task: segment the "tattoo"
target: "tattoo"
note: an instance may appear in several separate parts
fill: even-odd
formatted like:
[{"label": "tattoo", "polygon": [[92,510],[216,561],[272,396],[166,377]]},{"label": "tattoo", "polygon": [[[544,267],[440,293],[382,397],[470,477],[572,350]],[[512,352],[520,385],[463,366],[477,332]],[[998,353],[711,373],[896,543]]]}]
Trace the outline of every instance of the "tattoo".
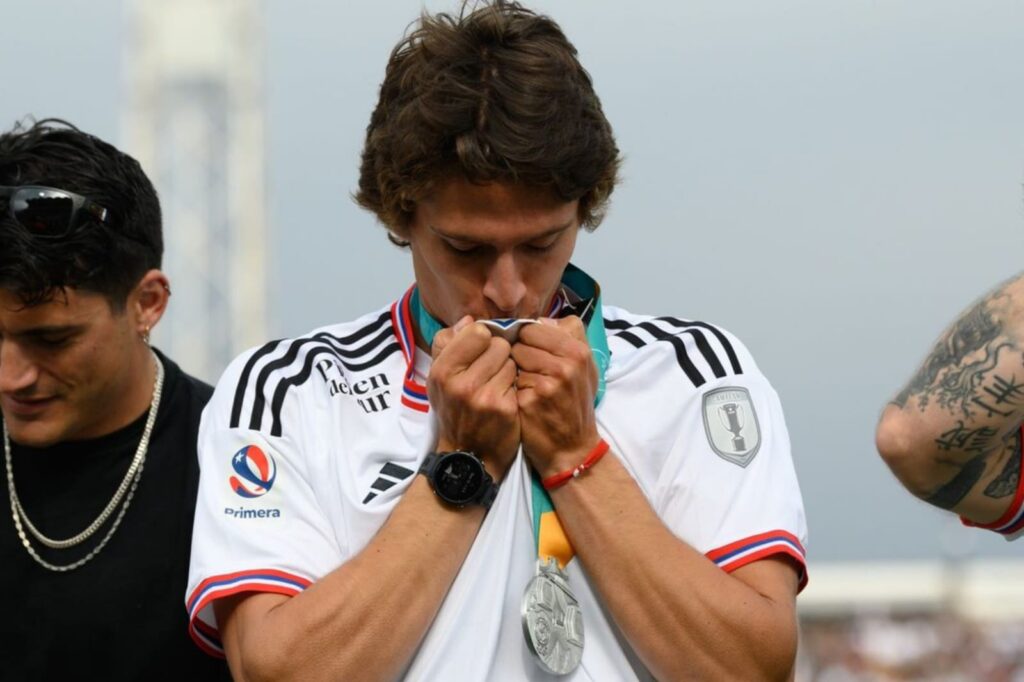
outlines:
[{"label": "tattoo", "polygon": [[[990,428],[966,429],[960,421],[959,426],[943,434],[936,442],[941,450],[958,450],[976,454],[966,462],[944,459],[935,460],[941,464],[961,469],[949,482],[924,499],[930,503],[947,510],[953,509],[977,484],[984,475],[989,458],[1000,449],[991,447],[991,439],[996,432]],[[1015,430],[1002,439],[1001,451],[1008,455],[1008,460],[1001,473],[984,489],[985,495],[996,499],[1012,495],[1017,491],[1020,478],[1021,446],[1019,431]]]},{"label": "tattoo", "polygon": [[960,472],[950,481],[941,487],[934,493],[924,500],[943,509],[951,510],[971,491],[983,474],[985,470],[988,453],[976,456],[961,466]]},{"label": "tattoo", "polygon": [[1007,440],[1008,460],[1002,471],[984,490],[986,496],[997,499],[1015,494],[1020,484],[1021,462],[1021,448],[1019,432],[1015,431]]},{"label": "tattoo", "polygon": [[[971,402],[987,411],[986,416],[991,417],[997,414],[1003,417],[1010,417],[1016,410],[1004,408],[1015,408],[1020,407],[1024,393],[1024,383],[1017,383],[1014,375],[1008,380],[997,375],[994,378],[993,386],[984,388],[983,392],[989,397],[981,396],[975,396]],[[1004,406],[1003,410],[999,410],[998,406]]]},{"label": "tattoo", "polygon": [[898,407],[905,408],[911,396],[916,396],[919,408],[923,413],[932,400],[952,412],[959,411],[966,420],[974,415],[973,408],[981,408],[993,414],[1002,414],[1005,410],[998,401],[1024,401],[1024,386],[1011,377],[1008,385],[996,384],[984,390],[984,395],[979,395],[978,390],[985,381],[987,373],[997,366],[999,352],[1014,345],[1006,338],[1001,323],[995,319],[992,309],[995,300],[1004,296],[1000,290],[982,300],[955,322],[939,341],[918,372],[893,401]]},{"label": "tattoo", "polygon": [[958,421],[957,426],[941,434],[935,442],[939,449],[945,451],[956,450],[978,454],[983,453],[991,449],[992,441],[999,432],[994,428],[984,427],[973,429],[966,428],[964,421]]}]

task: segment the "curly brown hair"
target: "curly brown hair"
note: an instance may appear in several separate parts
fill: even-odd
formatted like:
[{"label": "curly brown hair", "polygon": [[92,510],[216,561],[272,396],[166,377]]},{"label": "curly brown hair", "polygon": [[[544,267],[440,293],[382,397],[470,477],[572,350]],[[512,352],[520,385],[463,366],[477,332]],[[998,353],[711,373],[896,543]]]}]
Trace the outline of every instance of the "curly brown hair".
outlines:
[{"label": "curly brown hair", "polygon": [[[503,182],[548,189],[565,201],[579,200],[580,225],[592,231],[601,221],[617,179],[620,157],[610,125],[606,119],[588,73],[578,61],[576,49],[553,20],[505,0],[491,0],[469,6],[467,1],[459,15],[424,13],[391,54],[377,105],[368,124],[356,202],[372,212],[394,233],[403,235],[416,205],[439,179],[459,174],[476,183]],[[392,235],[395,243],[406,243]]]}]

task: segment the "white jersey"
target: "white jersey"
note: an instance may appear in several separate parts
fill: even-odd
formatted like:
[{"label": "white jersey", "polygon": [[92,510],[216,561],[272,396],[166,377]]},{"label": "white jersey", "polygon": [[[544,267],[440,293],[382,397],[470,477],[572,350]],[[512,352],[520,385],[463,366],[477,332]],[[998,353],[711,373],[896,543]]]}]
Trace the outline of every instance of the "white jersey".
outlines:
[{"label": "white jersey", "polygon": [[[435,442],[435,423],[422,381],[431,359],[414,345],[407,294],[388,309],[296,339],[274,342],[241,355],[226,371],[204,413],[199,436],[201,471],[187,599],[192,635],[204,651],[221,653],[212,601],[247,590],[294,595],[357,555],[385,522]],[[611,355],[605,395],[596,411],[598,428],[669,530],[728,572],[770,555],[788,555],[798,567],[803,585],[806,522],[779,398],[744,347],[732,335],[705,323],[635,315],[605,306],[604,313]],[[443,604],[403,677],[410,680],[551,680],[532,659],[524,641],[519,608],[523,590],[535,573],[536,549],[532,528],[529,472],[520,453],[511,468]],[[572,681],[650,679],[618,631],[576,558],[568,565],[568,576],[583,613],[586,643],[580,668],[565,678]]]}]

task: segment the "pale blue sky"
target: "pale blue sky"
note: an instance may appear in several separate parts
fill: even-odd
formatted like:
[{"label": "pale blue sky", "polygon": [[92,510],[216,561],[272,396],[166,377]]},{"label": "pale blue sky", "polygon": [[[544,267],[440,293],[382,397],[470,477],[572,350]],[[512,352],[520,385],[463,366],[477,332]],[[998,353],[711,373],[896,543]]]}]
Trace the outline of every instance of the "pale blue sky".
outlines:
[{"label": "pale blue sky", "polygon": [[[941,556],[945,552],[1019,556],[1020,549],[987,534],[959,528],[955,520],[907,496],[873,452],[873,426],[881,406],[909,375],[946,322],[987,287],[1019,270],[1024,247],[1024,1],[899,0],[658,1],[548,0],[531,4],[554,15],[575,43],[593,78],[627,161],[610,215],[598,232],[582,237],[575,261],[599,279],[609,301],[631,310],[708,320],[742,337],[783,398],[810,523],[812,560]],[[268,1],[266,74],[273,336],[296,333],[367,311],[396,297],[412,279],[407,256],[386,243],[382,230],[350,201],[363,134],[388,53],[421,6],[416,1],[348,2]],[[0,122],[5,127],[24,114],[64,116],[95,134],[118,141],[122,94],[122,12],[118,0],[2,0]],[[453,9],[456,3],[431,1],[427,7]]]}]

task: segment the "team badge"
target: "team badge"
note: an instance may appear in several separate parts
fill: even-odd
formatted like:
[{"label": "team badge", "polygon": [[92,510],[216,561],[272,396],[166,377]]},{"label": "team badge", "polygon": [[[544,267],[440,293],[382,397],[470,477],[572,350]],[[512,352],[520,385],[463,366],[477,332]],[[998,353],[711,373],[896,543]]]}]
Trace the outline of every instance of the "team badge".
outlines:
[{"label": "team badge", "polygon": [[236,475],[229,477],[229,483],[233,491],[243,498],[257,498],[267,493],[271,488],[276,478],[276,464],[272,458],[255,445],[244,446],[232,456],[232,467]]},{"label": "team badge", "polygon": [[755,456],[760,446],[761,436],[757,416],[747,389],[739,387],[723,387],[705,393],[703,397],[703,421],[710,446],[720,457],[741,467],[746,467]]}]

